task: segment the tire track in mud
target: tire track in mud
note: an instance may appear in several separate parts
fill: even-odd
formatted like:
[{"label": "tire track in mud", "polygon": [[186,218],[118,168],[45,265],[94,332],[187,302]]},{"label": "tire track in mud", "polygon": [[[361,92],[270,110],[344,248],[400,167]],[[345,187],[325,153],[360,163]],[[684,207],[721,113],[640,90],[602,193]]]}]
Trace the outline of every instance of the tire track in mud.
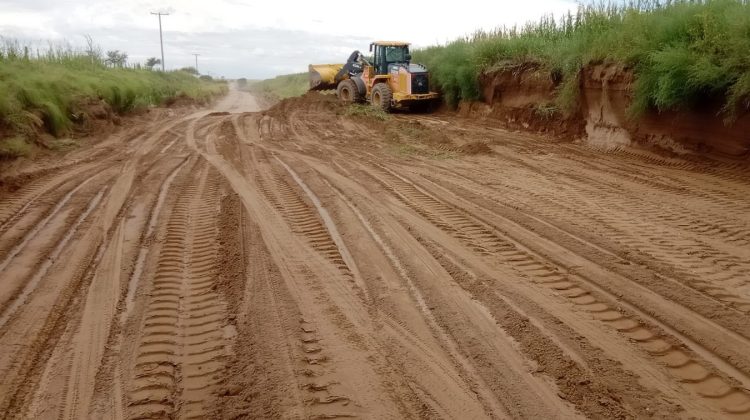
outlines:
[{"label": "tire track in mud", "polygon": [[303,236],[313,249],[325,256],[342,274],[354,282],[354,274],[344,259],[338,246],[328,230],[319,217],[301,197],[297,192],[273,167],[263,151],[257,153],[261,161],[268,163],[272,175],[269,176],[270,180],[263,178],[259,171],[255,171],[255,180],[258,184],[260,190],[276,210],[280,212],[289,223],[293,232]]},{"label": "tire track in mud", "polygon": [[[583,220],[592,220],[597,228],[607,231],[605,237],[624,249],[628,260],[639,260],[653,270],[667,277],[672,278],[710,297],[746,313],[750,310],[750,298],[739,296],[742,292],[736,288],[745,284],[741,279],[750,279],[750,265],[740,258],[717,250],[708,244],[662,227],[680,219],[682,226],[691,213],[683,209],[672,213],[662,205],[657,209],[644,205],[643,201],[620,194],[617,198],[610,196],[600,199],[605,206],[589,204],[588,200],[593,194],[585,194],[578,188],[557,188],[554,193],[548,191],[549,183],[542,184],[532,177],[527,177],[523,188],[513,186],[506,181],[499,181],[503,188],[502,195],[487,188],[478,188],[474,180],[465,178],[461,186],[450,180],[458,175],[444,172],[439,180],[432,174],[421,174],[426,178],[438,184],[452,185],[452,189],[465,189],[500,204],[511,202],[528,213],[541,215],[548,220],[563,222],[568,226],[575,226]],[[656,223],[644,223],[644,217],[657,212],[663,213],[665,217],[655,217]],[[586,186],[587,180],[583,179],[577,184]],[[575,208],[565,203],[579,203]],[[624,251],[613,249],[619,256]],[[595,194],[604,195],[600,189]],[[628,208],[622,208],[623,203],[627,204]]]},{"label": "tire track in mud", "polygon": [[[103,200],[110,197],[104,193],[111,187],[104,185],[95,192],[55,244],[46,260],[38,266],[20,294],[6,310],[3,315],[3,325],[0,336],[8,344],[15,343],[15,353],[3,355],[2,373],[4,380],[2,388],[7,394],[0,393],[0,413],[23,417],[30,402],[30,397],[39,380],[48,358],[50,349],[56,346],[62,332],[75,317],[75,308],[78,304],[77,298],[78,287],[86,287],[101,259],[103,248],[98,233],[91,230],[91,224],[96,223]],[[79,236],[87,236],[89,241],[84,242],[85,246],[71,246],[71,242]],[[64,252],[70,259],[61,268],[59,261]],[[37,291],[42,280],[46,280],[46,287]],[[49,271],[54,267],[58,268],[54,273],[55,279]],[[41,298],[45,303],[38,303]]]},{"label": "tire track in mud", "polygon": [[[669,264],[696,283],[696,288],[703,291],[710,287],[725,286],[729,279],[750,278],[750,265],[744,256],[733,255],[725,250],[717,249],[716,239],[721,238],[739,245],[747,233],[747,228],[737,223],[718,220],[719,225],[701,223],[691,226],[696,211],[687,211],[683,205],[672,212],[667,205],[646,206],[642,197],[632,197],[628,194],[623,194],[621,187],[613,187],[603,182],[594,182],[598,187],[595,193],[603,197],[602,202],[610,212],[602,212],[602,208],[590,208],[591,212],[601,218],[600,222],[620,230],[619,238],[627,237],[627,241],[622,241],[623,245],[632,249],[643,250],[664,264]],[[569,202],[585,202],[585,196],[593,197],[592,193],[579,186],[592,184],[589,178],[582,178],[577,175],[568,175],[576,183],[565,183],[567,187],[558,192]],[[715,214],[705,214],[704,220],[715,219]],[[710,294],[718,298],[722,298],[720,290]],[[696,233],[696,237],[683,234],[685,230]],[[675,232],[663,226],[671,226],[679,231]],[[651,217],[654,222],[648,223],[647,217]],[[724,299],[731,305],[732,300]],[[713,241],[713,245],[705,241]]]},{"label": "tire track in mud", "polygon": [[[638,257],[632,255],[620,256],[597,245],[598,238],[571,226],[557,225],[534,216],[534,211],[502,202],[499,197],[497,201],[485,199],[482,190],[472,192],[473,188],[447,182],[447,177],[438,179],[428,175],[421,177],[435,187],[438,195],[452,197],[459,207],[466,206],[487,214],[483,216],[497,222],[486,222],[497,230],[511,229],[516,237],[522,237],[529,241],[535,241],[527,233],[536,231],[540,240],[553,240],[562,248],[554,250],[536,243],[528,243],[529,247],[540,249],[543,254],[570,252],[583,258],[562,258],[569,261],[564,266],[573,265],[578,270],[586,271],[589,279],[616,273],[623,278],[615,282],[604,279],[593,282],[606,285],[611,293],[619,296],[623,295],[621,288],[632,281],[637,288],[642,287],[663,297],[664,301],[652,300],[649,294],[637,293],[628,298],[633,303],[639,302],[638,297],[651,301],[651,306],[638,304],[641,310],[650,313],[652,318],[659,317],[662,312],[673,326],[679,325],[682,334],[696,338],[694,331],[726,330],[727,336],[709,334],[699,339],[705,347],[711,347],[713,342],[725,340],[733,342],[736,351],[713,350],[727,360],[733,360],[747,372],[748,368],[740,349],[741,343],[746,343],[749,332],[746,324],[741,323],[742,314],[705,297],[684,286],[680,282],[653,273],[652,268],[643,264],[632,264],[633,260],[638,261]],[[606,269],[598,273],[578,265],[592,263]],[[673,311],[682,312],[682,317],[693,319],[691,324],[667,314]],[[698,327],[706,319],[719,325]],[[630,295],[629,291],[623,294]]]},{"label": "tire track in mud", "polygon": [[535,283],[555,291],[579,308],[587,312],[614,330],[630,339],[651,357],[667,368],[670,374],[687,389],[704,398],[708,404],[728,414],[745,415],[750,413],[750,396],[747,391],[728,382],[716,374],[700,359],[672,344],[675,339],[651,328],[639,318],[612,304],[610,299],[599,298],[600,290],[592,290],[589,285],[563,273],[538,257],[517,246],[514,242],[500,236],[491,228],[429,195],[388,169],[371,161],[371,166],[377,169],[377,174],[370,172],[371,176],[401,201],[436,226],[467,245],[472,251],[485,257],[491,257],[499,264],[509,266]]},{"label": "tire track in mud", "polygon": [[[662,193],[651,206],[643,206],[644,202],[651,199],[649,195],[645,195],[631,187],[643,185],[621,182],[636,174],[649,181],[665,179],[693,201],[697,198],[693,192],[704,190],[702,183],[690,189],[685,187],[685,182],[693,182],[693,174],[687,171],[700,172],[702,181],[711,182],[714,178],[708,179],[709,174],[720,178],[714,181],[718,185],[727,180],[733,181],[736,198],[744,200],[745,195],[739,187],[747,184],[746,168],[739,164],[718,163],[714,166],[679,159],[672,163],[681,170],[665,169],[660,163],[664,159],[635,152],[632,158],[627,158],[619,152],[614,159],[608,155],[569,145],[549,144],[544,139],[527,136],[530,143],[519,143],[520,134],[514,133],[512,138],[506,131],[494,129],[494,133],[503,140],[496,149],[503,160],[522,170],[531,170],[530,180],[536,180],[533,188],[526,188],[533,194],[540,185],[542,193],[550,185],[564,184],[566,190],[588,193],[588,198],[597,197],[602,194],[612,195],[611,204],[626,205],[636,214],[643,215],[644,211],[658,223],[701,234],[714,238],[726,238],[741,245],[746,240],[750,226],[737,220],[723,219],[717,211],[707,212],[692,204],[688,212],[683,204],[671,208],[675,202],[682,203],[682,200],[665,200]],[[553,175],[549,177],[531,160],[523,155],[536,155],[540,153],[549,156],[560,155],[560,159],[552,159],[544,168]],[[504,187],[526,186],[525,184],[498,178],[497,182],[513,183]],[[481,180],[489,174],[478,169],[473,171]],[[577,166],[578,171],[570,171],[571,161]],[[610,173],[613,165],[618,171],[614,177]],[[600,170],[607,172],[608,176],[602,178]],[[586,203],[579,197],[575,203]],[[685,222],[691,218],[691,225]]]},{"label": "tire track in mud", "polygon": [[[89,173],[93,177],[130,153],[126,150],[119,150],[106,156],[102,159],[95,158],[106,151],[99,151],[80,162],[61,165],[51,169],[49,173],[32,182],[0,203],[0,234],[4,233],[38,201],[76,177]],[[152,136],[157,143],[161,141],[171,141],[170,146],[177,140],[188,123],[179,121],[170,125],[156,136]],[[146,135],[142,134],[135,136],[132,142],[139,145],[143,142],[138,139]]]},{"label": "tire track in mud", "polygon": [[[309,418],[339,418],[356,417],[355,403],[338,383],[334,371],[333,362],[323,346],[316,322],[311,318],[302,316],[299,321],[299,333],[287,339],[297,343],[292,344],[295,363],[295,371],[298,376],[297,380]],[[354,275],[344,260],[338,247],[318,216],[285,179],[266,156],[265,151],[260,150],[253,153],[255,161],[262,164],[269,172],[254,171],[254,178],[260,191],[274,208],[280,213],[289,224],[292,232],[303,237],[308,244],[332,263],[348,282],[355,283]]]},{"label": "tire track in mud", "polygon": [[[438,322],[428,305],[423,294],[412,279],[409,273],[393,249],[381,236],[347,195],[324,178],[324,182],[341,200],[352,212],[371,238],[376,243],[396,272],[407,286],[408,291],[431,332],[446,351],[451,362],[460,368],[455,370],[462,373],[455,374],[453,369],[444,366],[442,360],[431,360],[433,349],[408,327],[405,321],[383,312],[384,320],[390,327],[398,339],[419,350],[420,361],[429,370],[439,371],[433,375],[445,374],[444,380],[448,378],[460,388],[467,386],[464,381],[471,382],[471,392],[475,393],[482,402],[486,411],[492,413],[496,416],[510,417],[508,411],[491,393],[490,388],[467,358],[460,352],[459,345]],[[453,394],[454,401],[458,401],[459,395]],[[468,376],[468,380],[457,376]],[[450,408],[440,407],[449,412]]]},{"label": "tire track in mud", "polygon": [[[105,317],[86,317],[88,305],[93,298],[104,311],[115,311],[119,286],[108,282],[111,294],[104,293],[98,271],[106,252],[112,228],[122,222],[122,210],[130,195],[138,167],[149,173],[156,161],[143,159],[153,145],[168,138],[159,135],[139,136],[129,145],[110,154],[96,161],[91,156],[77,165],[62,165],[72,169],[40,178],[41,186],[30,194],[20,193],[25,204],[8,219],[6,225],[34,241],[32,249],[21,249],[19,254],[27,263],[37,256],[39,263],[28,275],[28,280],[3,314],[4,323],[3,334],[12,343],[27,350],[14,355],[3,355],[0,365],[7,380],[3,387],[9,397],[0,402],[16,414],[31,415],[47,409],[45,403],[56,405],[59,410],[70,410],[65,414],[76,418],[88,410],[87,404],[100,361],[98,352],[104,348],[110,320]],[[61,358],[60,346],[73,345],[71,340],[76,340],[76,351]],[[133,149],[133,142],[142,145],[144,150]],[[96,300],[99,292],[104,294],[104,300]],[[13,267],[23,265],[18,261],[13,261]],[[105,279],[111,281],[117,277],[107,275]]]},{"label": "tire track in mud", "polygon": [[[375,343],[366,331],[360,331],[355,324],[368,321],[362,303],[366,302],[365,292],[356,286],[356,269],[347,265],[346,249],[339,249],[336,254],[325,242],[331,243],[338,248],[337,241],[321,213],[316,215],[314,195],[309,197],[312,205],[302,198],[306,193],[304,183],[288,181],[294,173],[285,174],[282,162],[275,163],[266,157],[263,147],[249,149],[252,163],[248,168],[241,168],[231,157],[221,158],[217,149],[227,152],[234,149],[217,147],[208,137],[204,146],[199,138],[194,147],[199,150],[205,148],[207,159],[227,177],[249,211],[257,212],[264,226],[264,239],[269,246],[300,312],[290,329],[299,331],[286,336],[290,345],[295,377],[306,416],[310,418],[332,418],[360,416],[369,411],[390,417],[404,408],[402,404],[393,400],[394,394],[382,394],[388,380],[380,377],[390,368],[383,362]],[[351,376],[357,368],[370,373],[358,380]],[[287,187],[277,191],[277,184]],[[256,185],[246,183],[249,178]],[[300,191],[292,183],[298,183]],[[290,213],[286,208],[295,208]],[[314,232],[315,237],[306,236]],[[295,237],[301,239],[297,245]]]},{"label": "tire track in mud", "polygon": [[[452,190],[463,189],[502,205],[508,201],[515,202],[518,194],[532,197],[537,205],[523,205],[524,212],[541,215],[546,219],[561,222],[568,226],[574,226],[582,220],[592,220],[597,228],[607,231],[605,237],[626,250],[628,261],[640,260],[656,272],[703,293],[708,297],[747,313],[750,309],[750,299],[739,296],[737,288],[743,278],[749,278],[748,264],[737,258],[718,252],[709,246],[643,222],[629,214],[647,214],[646,206],[642,204],[627,212],[615,214],[608,213],[598,206],[587,206],[582,196],[572,196],[561,190],[556,195],[567,198],[565,202],[545,192],[543,188],[535,188],[535,183],[530,180],[527,187],[518,191],[505,191],[501,194],[486,188],[478,188],[472,180],[459,184],[451,180],[452,176],[444,176],[439,179],[430,174],[421,174],[425,178],[437,184],[449,185]],[[611,243],[607,248],[621,256],[623,250],[612,249]],[[574,202],[582,204],[577,208],[572,208],[566,202]],[[606,207],[610,210],[618,207],[613,204]],[[670,270],[663,269],[665,264],[671,266]],[[686,212],[681,215],[684,220]]]},{"label": "tire track in mud", "polygon": [[[660,192],[655,200],[648,195],[643,195],[639,184],[631,185],[622,182],[623,175],[617,175],[618,182],[609,181],[607,177],[602,177],[586,166],[578,174],[565,173],[563,169],[558,169],[562,180],[569,179],[573,182],[564,182],[567,191],[572,191],[583,196],[593,197],[592,192],[604,197],[608,205],[626,215],[637,214],[651,219],[658,228],[669,227],[693,233],[691,240],[695,242],[698,249],[706,247],[704,241],[712,241],[716,245],[716,239],[723,239],[731,244],[740,245],[747,240],[750,219],[741,220],[746,211],[716,206],[718,200],[714,196],[701,193],[705,187],[706,179],[702,177],[701,182],[693,186],[689,185],[692,177],[685,174],[673,182],[680,187],[680,194],[674,196]],[[646,167],[645,172],[653,179],[663,178],[657,168]],[[736,215],[735,220],[724,218],[721,213],[731,212]],[[681,231],[680,236],[686,236]]]},{"label": "tire track in mud", "polygon": [[97,175],[92,175],[79,183],[72,189],[65,194],[54,206],[48,214],[31,229],[31,231],[27,232],[16,246],[11,249],[0,264],[0,274],[12,261],[37,234],[48,225],[52,218],[54,218],[73,196],[75,194],[93,179]]},{"label": "tire track in mud", "polygon": [[[191,158],[187,157],[170,172],[161,185],[158,194],[147,223],[145,232],[142,237],[142,241],[148,241],[154,234],[165,202],[175,179],[180,172],[189,162]],[[128,285],[125,297],[125,308],[122,312],[120,322],[124,323],[127,319],[135,303],[135,295],[140,283],[149,248],[146,243],[142,243],[137,257],[133,271],[128,281]]]},{"label": "tire track in mud", "polygon": [[98,206],[102,199],[106,188],[103,188],[90,200],[86,207],[73,224],[65,233],[61,239],[55,246],[42,264],[37,269],[29,280],[25,284],[20,294],[14,298],[0,315],[0,331],[19,308],[23,305],[30,294],[36,289],[40,282],[47,274],[52,266],[58,259],[83,222],[87,219],[94,209]]},{"label": "tire track in mud", "polygon": [[95,391],[95,377],[105,350],[105,345],[115,313],[120,290],[120,273],[122,262],[124,235],[124,220],[121,219],[106,248],[101,248],[101,259],[97,258],[98,266],[86,297],[81,321],[73,343],[73,355],[64,391],[65,403],[60,418],[69,419],[80,419],[88,416],[90,403]]},{"label": "tire track in mud", "polygon": [[728,209],[734,212],[747,212],[750,207],[741,191],[734,190],[730,193],[725,189],[732,184],[724,183],[717,183],[705,176],[703,170],[695,168],[696,178],[700,178],[700,182],[684,177],[677,179],[673,177],[673,172],[658,165],[648,165],[638,162],[627,162],[623,163],[606,157],[602,158],[591,155],[589,160],[585,160],[579,150],[567,156],[570,160],[579,163],[586,163],[585,168],[597,169],[603,172],[616,174],[620,179],[624,179],[659,190],[665,193],[670,193],[682,197],[693,199],[699,198],[707,201],[705,205],[724,211]]},{"label": "tire track in mud", "polygon": [[212,393],[223,373],[225,354],[224,326],[226,317],[226,305],[214,289],[216,273],[218,188],[219,181],[216,173],[204,165],[195,182],[185,187],[178,200],[167,223],[165,240],[157,263],[157,270],[153,280],[153,287],[143,320],[142,333],[135,360],[134,374],[128,394],[128,418],[140,418],[155,416],[178,416],[182,418],[203,418],[209,410]]},{"label": "tire track in mud", "polygon": [[[4,233],[33,205],[48,192],[65,184],[76,176],[90,171],[94,168],[102,166],[101,161],[89,161],[89,162],[78,163],[78,167],[73,167],[77,164],[62,165],[60,168],[54,168],[51,173],[31,182],[31,184],[26,186],[4,198],[2,203],[0,203],[0,234]],[[72,167],[72,169],[65,171],[68,167]]]},{"label": "tire track in mud", "polygon": [[221,237],[225,239],[221,246],[223,277],[219,287],[229,299],[230,307],[236,318],[232,321],[237,328],[237,335],[229,363],[226,387],[219,390],[219,399],[212,418],[302,418],[304,403],[300,393],[302,388],[296,381],[294,351],[298,346],[294,336],[299,333],[297,326],[299,310],[295,307],[276,267],[270,262],[271,258],[256,223],[249,217],[236,194],[230,192],[222,201]]}]

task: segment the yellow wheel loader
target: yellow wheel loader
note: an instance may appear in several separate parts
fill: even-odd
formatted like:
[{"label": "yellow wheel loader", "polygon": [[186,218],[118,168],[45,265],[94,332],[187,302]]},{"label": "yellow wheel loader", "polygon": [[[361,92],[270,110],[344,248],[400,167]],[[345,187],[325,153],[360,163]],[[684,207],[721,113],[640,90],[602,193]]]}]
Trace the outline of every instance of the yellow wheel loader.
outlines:
[{"label": "yellow wheel loader", "polygon": [[395,108],[426,109],[436,102],[438,94],[429,90],[429,71],[421,64],[411,63],[408,42],[378,41],[370,44],[371,58],[366,58],[358,51],[354,51],[345,64],[322,64],[309,66],[310,80],[310,90],[331,90],[336,89],[339,100],[348,103],[370,102],[374,106],[382,109],[387,112]]}]

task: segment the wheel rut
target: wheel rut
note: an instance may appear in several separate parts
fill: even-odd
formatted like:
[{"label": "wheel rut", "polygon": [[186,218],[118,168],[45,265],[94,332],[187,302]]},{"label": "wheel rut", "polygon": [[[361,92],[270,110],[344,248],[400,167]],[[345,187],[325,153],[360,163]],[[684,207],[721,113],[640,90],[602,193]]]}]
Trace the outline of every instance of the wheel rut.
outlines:
[{"label": "wheel rut", "polygon": [[375,170],[370,173],[383,187],[423,217],[442,230],[461,241],[475,253],[493,259],[494,263],[509,266],[533,282],[556,292],[580,309],[587,312],[607,326],[630,339],[652,358],[660,363],[684,387],[705,399],[706,403],[728,414],[743,415],[750,413],[750,393],[717,375],[712,367],[674,344],[677,340],[654,329],[634,315],[626,312],[574,277],[570,276],[548,262],[540,259],[477,220],[427,194],[386,167],[373,163]]},{"label": "wheel rut", "polygon": [[257,156],[268,166],[270,173],[264,177],[260,172],[256,171],[255,178],[260,190],[277,211],[281,213],[288,222],[293,232],[303,237],[309,243],[311,247],[324,256],[345,276],[354,282],[354,274],[346,262],[336,242],[316,211],[302,197],[296,188],[291,185],[282,175],[280,170],[273,165],[266,157],[265,152],[261,151]]},{"label": "wheel rut", "polygon": [[203,418],[209,413],[214,390],[223,374],[227,349],[225,340],[226,304],[213,287],[216,279],[217,219],[220,186],[218,174],[204,164],[192,182],[181,192],[168,220],[163,245],[160,252],[149,301],[143,317],[142,332],[134,364],[134,372],[128,392],[128,418],[163,416],[186,418]]}]

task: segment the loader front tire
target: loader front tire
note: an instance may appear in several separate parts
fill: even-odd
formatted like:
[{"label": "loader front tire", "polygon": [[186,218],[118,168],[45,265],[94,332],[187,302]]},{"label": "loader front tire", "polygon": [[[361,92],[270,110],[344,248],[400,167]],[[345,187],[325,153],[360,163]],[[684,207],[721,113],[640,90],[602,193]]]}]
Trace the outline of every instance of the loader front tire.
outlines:
[{"label": "loader front tire", "polygon": [[378,83],[373,87],[371,97],[371,105],[377,108],[379,108],[386,112],[390,112],[392,107],[392,91],[390,87],[385,83]]},{"label": "loader front tire", "polygon": [[342,81],[338,84],[337,91],[337,95],[340,101],[348,104],[361,102],[361,96],[357,87],[355,83],[351,79],[347,79]]}]

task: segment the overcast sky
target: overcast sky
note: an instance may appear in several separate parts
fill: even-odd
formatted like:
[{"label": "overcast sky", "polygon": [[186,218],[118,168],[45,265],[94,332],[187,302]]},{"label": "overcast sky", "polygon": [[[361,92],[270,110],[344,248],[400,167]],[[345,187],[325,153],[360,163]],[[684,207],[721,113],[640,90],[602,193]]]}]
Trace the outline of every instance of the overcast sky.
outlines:
[{"label": "overcast sky", "polygon": [[[48,40],[66,41],[75,46],[84,45],[84,35],[88,34],[105,50],[119,49],[128,52],[132,62],[159,55],[158,20],[148,12],[155,11],[170,12],[163,19],[166,64],[168,68],[178,68],[194,64],[193,53],[198,53],[200,72],[231,78],[267,78],[275,75],[307,71],[307,63],[343,62],[353,49],[366,50],[371,40],[402,40],[411,42],[416,46],[426,46],[446,42],[481,28],[490,29],[505,25],[521,24],[549,13],[559,15],[577,7],[575,1],[553,0],[453,0],[449,1],[421,0],[389,0],[377,2],[324,0],[297,1],[285,0],[157,0],[153,1],[77,0],[0,0],[0,36],[35,43],[44,43]],[[368,4],[379,5],[369,9]]]}]

